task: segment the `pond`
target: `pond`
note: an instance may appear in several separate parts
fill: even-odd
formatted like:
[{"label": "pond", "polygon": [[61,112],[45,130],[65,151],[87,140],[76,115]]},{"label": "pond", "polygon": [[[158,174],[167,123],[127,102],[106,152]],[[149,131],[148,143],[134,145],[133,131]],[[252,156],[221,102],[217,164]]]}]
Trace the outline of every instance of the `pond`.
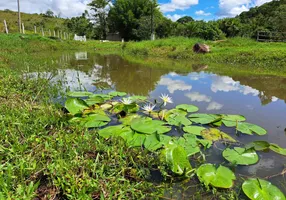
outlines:
[{"label": "pond", "polygon": [[[167,108],[170,109],[179,104],[193,104],[200,108],[200,113],[214,113],[237,114],[245,116],[249,122],[264,127],[268,132],[266,136],[248,135],[239,136],[239,141],[246,144],[252,141],[261,141],[263,140],[280,145],[281,147],[286,148],[286,77],[240,73],[220,71],[219,68],[214,70],[208,65],[201,65],[186,63],[181,63],[185,66],[183,72],[175,68],[171,64],[163,69],[155,66],[144,66],[144,63],[138,64],[125,60],[122,57],[113,55],[102,55],[91,53],[79,52],[71,54],[66,53],[58,59],[53,61],[54,68],[46,70],[45,72],[32,72],[26,75],[30,77],[40,76],[48,78],[54,83],[61,82],[62,86],[71,90],[86,90],[91,92],[100,91],[109,91],[113,90],[125,92],[131,95],[140,95],[147,96],[151,101],[163,94],[167,94],[172,97],[174,104],[168,104]],[[285,169],[286,157],[272,152],[259,152],[260,161],[254,165],[237,167],[235,173],[243,177],[255,177],[266,178],[286,193],[286,182],[283,175],[278,175]],[[221,151],[218,144],[217,148],[213,148],[206,153],[206,158],[208,162],[218,164],[225,162],[221,155]],[[229,128],[220,128],[222,131],[229,132]]]}]

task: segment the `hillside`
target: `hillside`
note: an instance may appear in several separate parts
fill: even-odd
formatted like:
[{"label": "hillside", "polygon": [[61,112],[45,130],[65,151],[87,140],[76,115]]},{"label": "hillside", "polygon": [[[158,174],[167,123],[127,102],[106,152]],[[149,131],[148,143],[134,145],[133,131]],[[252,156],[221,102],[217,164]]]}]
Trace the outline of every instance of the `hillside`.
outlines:
[{"label": "hillside", "polygon": [[[64,19],[60,18],[47,16],[43,14],[33,14],[21,13],[22,23],[24,23],[26,32],[34,32],[34,26],[37,26],[38,32],[39,32],[42,27],[47,31],[50,29],[50,30],[54,30],[67,31],[68,29],[66,24],[68,20],[69,19]],[[4,32],[4,27],[3,22],[4,18],[7,22],[8,28],[10,33],[13,33],[18,32],[18,17],[17,12],[15,12],[8,10],[4,10],[6,11],[0,11],[0,22],[1,20],[0,27],[0,33]]]},{"label": "hillside", "polygon": [[256,28],[256,30],[266,30],[273,31],[286,32],[286,0],[274,0],[274,1],[267,3],[266,3],[259,7],[255,7],[250,9],[249,11],[241,13],[237,18],[239,18],[242,24],[243,23]]}]

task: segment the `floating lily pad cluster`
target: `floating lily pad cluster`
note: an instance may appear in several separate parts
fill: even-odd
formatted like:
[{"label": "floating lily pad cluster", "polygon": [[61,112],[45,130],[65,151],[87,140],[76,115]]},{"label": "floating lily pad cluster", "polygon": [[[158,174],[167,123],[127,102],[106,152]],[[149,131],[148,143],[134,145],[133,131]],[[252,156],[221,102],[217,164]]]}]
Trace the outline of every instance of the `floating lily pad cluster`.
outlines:
[{"label": "floating lily pad cluster", "polygon": [[[265,141],[259,141],[253,142],[244,146],[238,144],[236,139],[243,134],[251,135],[253,134],[264,135],[268,132],[260,126],[246,122],[246,118],[240,115],[213,114],[197,113],[200,109],[193,105],[181,104],[170,110],[162,109],[168,103],[172,103],[172,99],[166,95],[162,95],[161,100],[163,101],[155,104],[148,102],[146,97],[140,96],[136,96],[126,97],[127,93],[114,91],[107,94],[95,94],[88,92],[72,92],[68,93],[69,97],[65,104],[65,108],[69,111],[70,121],[71,124],[83,126],[87,128],[94,128],[98,129],[98,133],[101,137],[108,138],[121,137],[129,147],[143,147],[152,152],[156,152],[159,156],[161,161],[167,165],[172,173],[183,176],[190,177],[196,174],[198,178],[204,185],[219,188],[232,188],[236,178],[235,174],[228,168],[222,165],[218,166],[211,164],[203,164],[195,170],[191,165],[189,159],[190,156],[202,155],[204,150],[211,147],[217,141],[229,143],[231,145],[223,151],[222,155],[229,164],[236,165],[251,165],[259,162],[259,156],[256,151],[271,150],[282,155],[286,155],[286,150],[275,144],[269,143]],[[270,183],[266,181],[258,179],[249,179],[244,182],[242,188],[245,194],[251,199],[263,199],[258,197],[271,197],[271,199],[281,199],[285,198],[281,191]],[[223,126],[235,129],[235,134],[232,136],[220,130],[220,126]],[[180,131],[184,133],[182,137],[172,137],[167,134],[175,131]]]}]

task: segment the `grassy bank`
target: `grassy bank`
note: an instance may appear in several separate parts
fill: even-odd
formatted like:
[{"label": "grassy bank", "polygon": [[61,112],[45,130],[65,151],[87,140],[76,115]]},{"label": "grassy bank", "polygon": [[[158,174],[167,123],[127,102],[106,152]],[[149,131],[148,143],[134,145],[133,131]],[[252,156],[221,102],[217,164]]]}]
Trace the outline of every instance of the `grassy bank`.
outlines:
[{"label": "grassy bank", "polygon": [[157,165],[156,159],[145,151],[128,148],[122,140],[105,140],[99,137],[96,131],[89,131],[84,128],[71,127],[65,118],[65,114],[60,105],[55,105],[51,99],[58,96],[60,92],[58,85],[51,86],[46,79],[27,79],[18,71],[12,70],[13,64],[23,61],[28,62],[28,66],[37,65],[45,65],[45,61],[32,56],[43,51],[49,51],[54,53],[58,50],[87,48],[78,43],[55,41],[38,37],[30,38],[21,38],[17,36],[12,36],[16,39],[11,41],[11,37],[6,37],[7,40],[1,40],[0,79],[0,97],[1,101],[0,110],[0,138],[0,199],[144,199],[148,198],[157,199],[162,193],[160,189],[154,189],[154,184],[147,181],[149,174],[149,169]]},{"label": "grassy bank", "polygon": [[[41,52],[46,52],[48,51],[52,53],[58,50],[82,50],[93,51],[105,54],[117,54],[122,55],[129,60],[139,62],[145,60],[149,63],[160,63],[168,58],[169,62],[175,63],[179,60],[183,63],[220,64],[223,64],[232,67],[232,66],[239,70],[254,72],[261,74],[286,74],[286,43],[260,43],[250,39],[244,38],[233,38],[222,41],[213,42],[194,38],[172,38],[153,41],[129,42],[123,44],[120,42],[110,42],[102,43],[98,41],[89,41],[86,43],[71,41],[64,41],[53,38],[44,38],[36,35],[22,36],[16,34],[14,35],[0,35],[1,45],[0,60],[10,64],[10,65],[29,62],[29,58],[32,54],[37,55]],[[192,51],[192,47],[196,42],[207,43],[211,48],[211,53],[205,54],[197,54]],[[184,68],[190,68],[184,64],[177,63],[178,67],[184,70]],[[34,62],[42,57],[34,56]],[[14,59],[16,55],[19,59]]]},{"label": "grassy bank", "polygon": [[[156,57],[161,57],[175,59],[185,59],[193,61],[209,63],[232,64],[232,65],[241,64],[251,65],[254,68],[271,68],[275,70],[285,69],[286,57],[285,58],[286,50],[286,43],[259,43],[253,40],[245,38],[236,38],[228,39],[225,41],[219,41],[215,42],[211,41],[202,41],[201,39],[173,38],[167,39],[153,41],[146,41],[137,43],[133,42],[127,43],[123,47],[125,53],[131,55],[136,55]],[[202,55],[202,54],[193,53],[192,48],[196,42],[207,43],[211,48],[211,53]]]}]

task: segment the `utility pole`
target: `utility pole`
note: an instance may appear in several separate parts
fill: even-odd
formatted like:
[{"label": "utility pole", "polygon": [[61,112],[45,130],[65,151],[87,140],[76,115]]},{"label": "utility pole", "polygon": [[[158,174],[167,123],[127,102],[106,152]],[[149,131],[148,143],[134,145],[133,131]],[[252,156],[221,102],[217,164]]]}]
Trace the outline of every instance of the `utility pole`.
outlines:
[{"label": "utility pole", "polygon": [[19,31],[21,34],[21,20],[20,7],[20,0],[17,0],[18,4],[18,21]]},{"label": "utility pole", "polygon": [[154,9],[155,5],[155,1],[153,0],[151,0],[151,39],[152,41],[155,40],[154,25],[154,11],[155,7]]}]

